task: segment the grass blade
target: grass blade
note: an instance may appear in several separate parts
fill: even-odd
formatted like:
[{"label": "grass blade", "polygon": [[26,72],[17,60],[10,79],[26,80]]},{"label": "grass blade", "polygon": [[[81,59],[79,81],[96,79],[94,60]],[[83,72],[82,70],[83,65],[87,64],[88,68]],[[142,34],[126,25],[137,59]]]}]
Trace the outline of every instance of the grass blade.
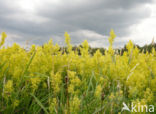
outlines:
[{"label": "grass blade", "polygon": [[47,110],[43,105],[34,94],[29,94],[32,96],[33,96],[38,105],[43,109],[46,114],[48,114],[48,111]]}]

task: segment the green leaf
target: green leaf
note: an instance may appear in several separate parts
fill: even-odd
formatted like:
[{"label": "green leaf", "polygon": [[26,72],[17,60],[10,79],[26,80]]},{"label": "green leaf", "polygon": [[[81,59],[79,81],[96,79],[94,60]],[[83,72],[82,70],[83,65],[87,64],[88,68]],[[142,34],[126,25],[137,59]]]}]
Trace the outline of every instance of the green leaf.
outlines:
[{"label": "green leaf", "polygon": [[43,109],[46,114],[49,114],[47,110],[39,100],[34,94],[29,94],[32,96],[33,96],[38,105]]}]

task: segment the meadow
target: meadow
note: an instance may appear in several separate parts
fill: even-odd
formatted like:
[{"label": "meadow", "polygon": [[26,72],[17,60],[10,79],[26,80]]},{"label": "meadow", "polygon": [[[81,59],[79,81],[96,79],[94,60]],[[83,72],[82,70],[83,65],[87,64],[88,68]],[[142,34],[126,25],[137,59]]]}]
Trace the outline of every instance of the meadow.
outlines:
[{"label": "meadow", "polygon": [[70,42],[70,36],[66,31],[65,36],[65,42],[67,50],[68,51],[60,50],[61,47],[57,44],[53,44],[52,40],[40,46],[32,45],[29,50],[26,50],[19,45],[15,43],[11,46],[4,46],[5,40],[8,36],[4,32],[1,34],[0,49],[0,114],[105,114],[119,114],[136,113],[125,110],[122,112],[123,102],[130,108],[133,102],[136,104],[136,111],[141,114],[153,111],[153,108],[147,111],[145,107],[139,112],[140,105],[145,105],[149,106],[152,105],[156,106],[156,50],[153,48],[151,53],[147,52],[140,52],[138,48],[130,40],[126,45],[127,50],[122,54],[114,52],[113,43],[116,36],[113,30],[111,29],[109,39],[109,46],[103,55],[98,49],[92,56],[88,51],[89,45],[86,39],[79,48],[81,55],[79,54],[77,50],[72,50],[72,45]]}]

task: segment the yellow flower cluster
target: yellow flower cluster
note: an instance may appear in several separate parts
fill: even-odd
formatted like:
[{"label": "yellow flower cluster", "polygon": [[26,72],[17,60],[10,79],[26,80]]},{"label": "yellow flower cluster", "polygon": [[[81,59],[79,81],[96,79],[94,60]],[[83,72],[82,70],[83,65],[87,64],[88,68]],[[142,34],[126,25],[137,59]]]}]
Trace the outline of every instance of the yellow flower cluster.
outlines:
[{"label": "yellow flower cluster", "polygon": [[51,75],[50,79],[51,77],[51,87],[53,88],[54,94],[55,94],[59,93],[61,84],[62,82],[62,78],[60,73],[59,72],[55,74],[54,75],[52,71]]},{"label": "yellow flower cluster", "polygon": [[70,101],[71,107],[72,108],[70,108],[72,113],[74,114],[78,114],[79,108],[80,110],[80,104],[81,102],[77,96],[74,96]]},{"label": "yellow flower cluster", "polygon": [[4,92],[3,96],[6,98],[7,98],[12,94],[13,90],[13,81],[12,80],[8,80],[4,87]]},{"label": "yellow flower cluster", "polygon": [[69,83],[68,81],[69,85],[69,89],[68,87],[69,93],[74,94],[79,92],[78,88],[80,87],[81,83],[80,79],[76,76],[76,72],[70,71],[68,70],[67,74],[68,72]]},{"label": "yellow flower cluster", "polygon": [[109,42],[110,46],[109,44],[108,52],[112,55],[114,54],[114,51],[112,46],[115,38],[116,36],[113,30],[113,28],[110,32],[110,37],[108,38]]},{"label": "yellow flower cluster", "polygon": [[101,97],[102,88],[99,84],[96,88],[95,93],[96,98],[97,97]]},{"label": "yellow flower cluster", "polygon": [[143,53],[134,45],[132,41],[129,41],[126,46],[127,50],[123,54],[115,53],[113,47],[113,43],[116,36],[113,30],[111,30],[109,39],[109,48],[105,52],[103,56],[99,49],[92,56],[89,52],[89,45],[86,39],[76,50],[72,50],[72,46],[70,42],[70,36],[66,31],[65,36],[65,42],[67,46],[66,48],[62,48],[57,44],[53,44],[52,40],[46,43],[42,46],[33,45],[27,50],[15,43],[11,46],[5,47],[3,46],[7,35],[3,32],[0,43],[0,90],[2,94],[0,94],[0,107],[1,105],[0,113],[17,113],[23,113],[21,110],[27,111],[25,113],[39,113],[43,113],[43,111],[51,113],[68,113],[75,114],[82,113],[86,114],[95,113],[116,113],[121,112],[122,102],[128,102],[129,105],[132,102],[143,104],[152,104],[156,105],[156,50],[153,48],[151,53],[147,52]]},{"label": "yellow flower cluster", "polygon": [[5,38],[8,36],[4,33],[6,32],[3,32],[2,35],[0,43],[0,48],[5,42]]}]

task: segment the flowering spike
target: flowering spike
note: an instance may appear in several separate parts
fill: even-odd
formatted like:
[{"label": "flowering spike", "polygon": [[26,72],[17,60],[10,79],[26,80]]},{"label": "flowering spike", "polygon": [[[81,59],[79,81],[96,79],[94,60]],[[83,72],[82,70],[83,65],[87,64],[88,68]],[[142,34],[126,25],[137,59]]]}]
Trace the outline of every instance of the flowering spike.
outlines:
[{"label": "flowering spike", "polygon": [[5,43],[5,39],[7,36],[5,32],[2,32],[2,35],[0,43],[0,47]]}]

